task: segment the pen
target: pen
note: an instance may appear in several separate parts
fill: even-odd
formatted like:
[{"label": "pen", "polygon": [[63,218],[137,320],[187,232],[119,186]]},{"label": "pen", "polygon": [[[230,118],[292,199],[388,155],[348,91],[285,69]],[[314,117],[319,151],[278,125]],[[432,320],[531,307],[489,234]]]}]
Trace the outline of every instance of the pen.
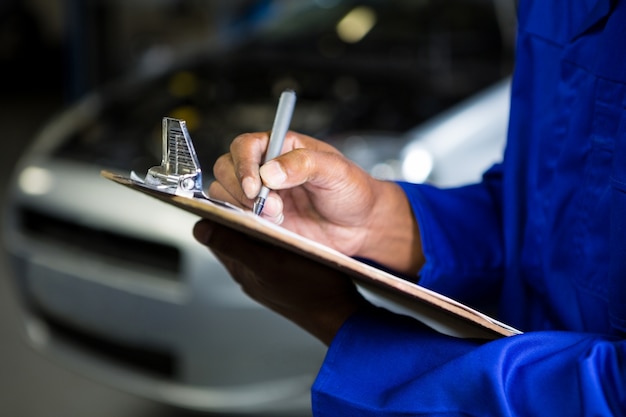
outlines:
[{"label": "pen", "polygon": [[[282,92],[279,101],[264,161],[263,164],[279,156],[282,149],[286,133],[288,131],[296,100],[296,96],[293,90],[288,89]],[[263,184],[261,189],[253,205],[253,211],[255,215],[260,215],[263,209],[265,202],[270,190]]]}]

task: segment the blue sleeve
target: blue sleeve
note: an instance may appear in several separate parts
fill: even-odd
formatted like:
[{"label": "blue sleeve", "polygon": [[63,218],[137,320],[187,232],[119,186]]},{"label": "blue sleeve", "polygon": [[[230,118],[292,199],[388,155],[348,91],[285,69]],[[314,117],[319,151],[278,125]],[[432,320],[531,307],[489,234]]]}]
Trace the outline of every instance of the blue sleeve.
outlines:
[{"label": "blue sleeve", "polygon": [[313,411],[316,417],[346,416],[365,417],[436,415],[447,416],[486,416],[490,415],[515,416],[608,416],[623,415],[626,411],[626,341],[573,332],[533,332],[487,342],[449,337],[430,330],[415,320],[378,309],[357,314],[346,322],[332,343],[312,390]]},{"label": "blue sleeve", "polygon": [[419,224],[423,251],[427,262],[420,272],[419,283],[423,286],[469,304],[480,305],[482,300],[492,300],[500,291],[499,281],[504,274],[504,261],[501,204],[501,165],[496,165],[484,174],[482,183],[450,189],[441,189],[424,184],[398,183],[403,189],[411,205]]}]

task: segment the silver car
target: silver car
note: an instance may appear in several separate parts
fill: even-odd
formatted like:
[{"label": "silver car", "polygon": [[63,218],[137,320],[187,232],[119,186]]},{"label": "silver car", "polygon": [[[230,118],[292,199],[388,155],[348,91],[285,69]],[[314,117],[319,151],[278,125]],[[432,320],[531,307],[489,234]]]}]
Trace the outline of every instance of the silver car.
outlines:
[{"label": "silver car", "polygon": [[[237,132],[269,129],[276,103],[274,93],[291,86],[300,95],[291,128],[329,140],[377,176],[450,184],[470,179],[500,155],[506,126],[507,81],[469,102],[450,107],[503,77],[503,40],[491,2],[475,0],[446,1],[446,10],[438,2],[395,1],[317,2],[303,15],[287,16],[263,29],[257,36],[224,50],[216,50],[184,60],[156,75],[129,77],[81,100],[43,128],[17,166],[7,204],[4,237],[22,310],[26,340],[37,350],[64,365],[129,392],[183,408],[226,414],[310,415],[309,390],[326,350],[319,342],[295,326],[246,298],[211,254],[191,237],[191,228],[198,218],[100,178],[101,168],[143,172],[160,161],[160,120],[165,115],[186,119],[206,173]],[[352,43],[337,34],[336,24],[360,6],[376,16],[368,34]],[[485,139],[479,162],[462,150],[472,147],[478,137]],[[484,105],[493,106],[485,113],[472,113],[469,117],[483,127],[469,130],[463,116]],[[413,170],[426,162],[431,164],[417,175]],[[444,116],[425,122],[447,108]],[[474,21],[458,20],[469,13]],[[294,21],[307,23],[294,28]]]}]

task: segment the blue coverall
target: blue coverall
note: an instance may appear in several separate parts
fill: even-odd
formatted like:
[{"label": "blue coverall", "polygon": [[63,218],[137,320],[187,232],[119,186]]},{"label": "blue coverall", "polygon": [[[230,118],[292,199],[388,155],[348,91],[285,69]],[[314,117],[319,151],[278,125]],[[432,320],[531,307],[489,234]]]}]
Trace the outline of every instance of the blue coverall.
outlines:
[{"label": "blue coverall", "polygon": [[354,315],[345,323],[331,345],[312,390],[314,416],[403,416],[426,415],[465,416],[601,416],[626,415],[626,0],[520,0],[519,27],[508,140],[503,162],[488,171],[480,184],[443,190],[426,185],[402,184],[419,222],[427,262],[420,274],[420,284],[484,310],[497,305],[500,319],[526,333],[489,342],[454,338],[438,334],[415,321],[381,310]]}]

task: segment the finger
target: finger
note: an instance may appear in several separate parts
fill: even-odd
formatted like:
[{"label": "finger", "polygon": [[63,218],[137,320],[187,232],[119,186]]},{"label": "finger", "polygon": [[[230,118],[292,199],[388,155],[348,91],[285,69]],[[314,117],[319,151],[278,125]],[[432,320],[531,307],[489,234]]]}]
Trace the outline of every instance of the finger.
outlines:
[{"label": "finger", "polygon": [[[269,140],[269,132],[259,132],[255,133],[247,133],[239,136],[231,143],[230,152],[232,156],[233,166],[235,174],[245,194],[248,199],[254,199],[259,193],[262,183],[259,174],[259,168],[263,163]],[[292,131],[288,131],[285,137],[281,154],[292,150],[301,148],[332,153],[340,153],[334,148],[328,144],[308,136],[296,133]]]},{"label": "finger", "polygon": [[[239,193],[240,198],[236,198],[217,181],[213,181],[210,185],[208,190],[208,194],[210,198],[229,203],[238,207],[252,209],[253,205],[253,201],[246,198],[243,193]],[[284,221],[283,208],[283,200],[275,193],[270,193],[266,200],[262,214],[263,217],[272,222],[279,225]]]},{"label": "finger", "polygon": [[[213,222],[206,220],[201,220],[194,225],[193,234],[197,241],[207,246],[220,262],[227,269],[234,280],[241,285],[243,290],[247,293],[246,286],[246,282],[254,279],[253,271],[248,268],[245,263],[242,263],[238,257],[245,256],[245,252],[240,256],[241,252],[233,251],[233,248],[238,249],[240,245],[231,246],[230,252],[225,252],[225,248],[221,246],[226,242],[223,228]],[[231,230],[229,236],[231,242],[238,239],[238,234],[234,234]]]},{"label": "finger", "polygon": [[[221,262],[226,266],[231,266],[249,257],[250,253],[257,253],[260,248],[251,246],[257,244],[253,239],[247,238],[240,233],[226,228],[209,220],[204,219],[199,221],[194,225],[193,232],[194,238],[200,243],[208,247]],[[256,257],[251,258],[256,260]]]},{"label": "finger", "polygon": [[200,220],[194,225],[193,230],[193,236],[198,242],[202,244],[207,245],[211,238],[214,228],[215,223],[208,220]]},{"label": "finger", "polygon": [[[286,266],[282,255],[283,250],[272,247],[258,240],[208,220],[204,219],[197,222],[193,229],[193,235],[197,241],[209,247],[216,257],[230,270],[235,265],[239,264],[244,265],[252,270],[266,270],[270,269],[272,273],[276,272],[272,267],[277,265]],[[255,257],[250,255],[255,253]]]},{"label": "finger", "polygon": [[226,154],[218,158],[213,168],[213,173],[216,180],[209,187],[209,195],[214,198],[234,204],[238,206],[248,207],[252,207],[252,200],[247,197],[234,170],[234,163],[231,154]]},{"label": "finger", "polygon": [[[193,229],[193,235],[199,242],[209,247],[216,256],[227,263],[240,263],[262,275],[266,284],[275,283],[296,288],[301,288],[303,283],[293,279],[291,273],[296,271],[316,277],[315,280],[322,282],[328,281],[338,285],[343,289],[345,275],[330,268],[284,249],[267,243],[211,221],[204,219],[197,222]],[[321,288],[323,292],[329,288]]]},{"label": "finger", "polygon": [[284,221],[283,207],[284,207],[283,201],[278,194],[274,193],[270,193],[267,198],[261,216],[272,222],[279,225]]},{"label": "finger", "polygon": [[245,195],[249,199],[254,199],[259,193],[261,186],[261,180],[259,174],[259,166],[261,165],[269,139],[268,132],[261,132],[259,133],[248,133],[240,135],[231,142],[230,150],[232,157],[234,173]]},{"label": "finger", "polygon": [[[252,208],[252,201],[247,199],[244,197],[243,201],[239,198],[235,198],[231,192],[224,187],[217,181],[213,181],[210,185],[208,189],[208,196],[212,199],[217,200],[231,204],[238,207],[245,208]],[[238,195],[243,196],[242,191]]]}]

